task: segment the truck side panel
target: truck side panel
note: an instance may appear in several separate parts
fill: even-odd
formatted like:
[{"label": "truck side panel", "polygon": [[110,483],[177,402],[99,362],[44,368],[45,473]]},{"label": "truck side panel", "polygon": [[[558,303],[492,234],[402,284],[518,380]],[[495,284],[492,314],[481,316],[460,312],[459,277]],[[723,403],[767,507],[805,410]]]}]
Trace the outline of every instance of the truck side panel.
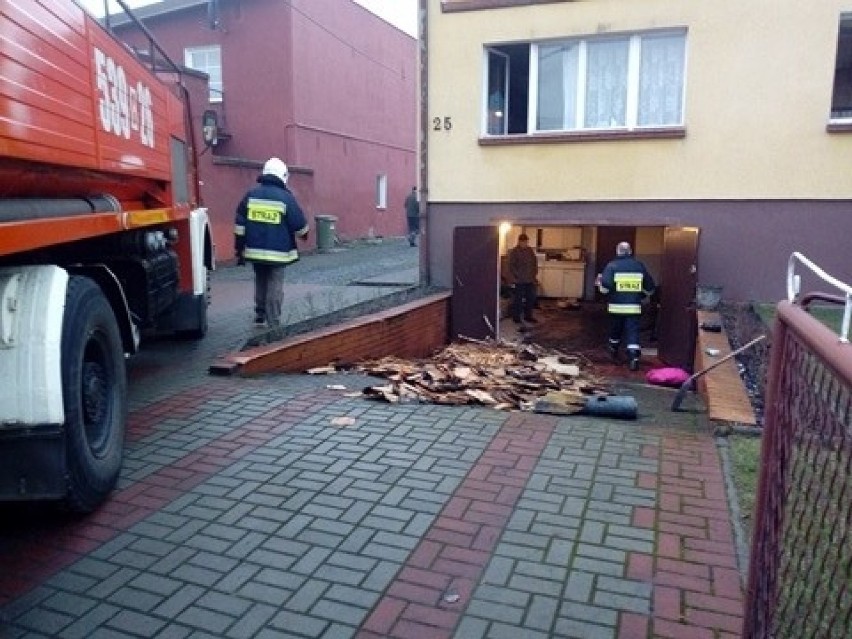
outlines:
[{"label": "truck side panel", "polygon": [[27,161],[63,165],[77,170],[85,168],[160,180],[169,180],[168,89],[80,8],[72,3],[56,3],[49,0],[3,0],[0,33],[0,146],[3,156]]},{"label": "truck side panel", "polygon": [[30,0],[3,0],[2,25],[0,39],[0,142],[3,148],[2,155],[30,160],[93,168],[97,166],[90,65],[85,32],[85,14],[79,7],[60,4],[48,10],[41,3]]}]

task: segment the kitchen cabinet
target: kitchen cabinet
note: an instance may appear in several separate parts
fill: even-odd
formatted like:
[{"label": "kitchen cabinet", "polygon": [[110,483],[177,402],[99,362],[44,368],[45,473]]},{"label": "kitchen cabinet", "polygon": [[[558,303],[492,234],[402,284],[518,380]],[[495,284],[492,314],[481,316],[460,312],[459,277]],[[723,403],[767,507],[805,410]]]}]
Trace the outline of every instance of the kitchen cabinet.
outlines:
[{"label": "kitchen cabinet", "polygon": [[547,261],[539,267],[540,296],[545,297],[582,299],[584,290],[584,280],[585,262]]},{"label": "kitchen cabinet", "polygon": [[581,245],[582,239],[582,231],[581,227],[543,227],[536,230],[536,239],[540,240],[540,247],[555,249],[564,248],[568,248]]}]

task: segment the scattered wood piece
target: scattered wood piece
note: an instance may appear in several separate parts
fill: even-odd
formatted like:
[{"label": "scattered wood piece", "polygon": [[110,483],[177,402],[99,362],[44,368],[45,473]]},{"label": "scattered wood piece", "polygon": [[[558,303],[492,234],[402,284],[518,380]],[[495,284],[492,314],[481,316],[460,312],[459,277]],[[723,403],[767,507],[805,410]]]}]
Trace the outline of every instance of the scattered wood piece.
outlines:
[{"label": "scattered wood piece", "polygon": [[311,368],[306,371],[307,373],[312,375],[329,374],[336,373],[337,371],[335,367],[331,365],[326,365],[328,366],[323,366]]},{"label": "scattered wood piece", "polygon": [[338,416],[331,419],[331,425],[334,426],[343,428],[353,426],[355,423],[355,419],[351,417],[345,416]]}]

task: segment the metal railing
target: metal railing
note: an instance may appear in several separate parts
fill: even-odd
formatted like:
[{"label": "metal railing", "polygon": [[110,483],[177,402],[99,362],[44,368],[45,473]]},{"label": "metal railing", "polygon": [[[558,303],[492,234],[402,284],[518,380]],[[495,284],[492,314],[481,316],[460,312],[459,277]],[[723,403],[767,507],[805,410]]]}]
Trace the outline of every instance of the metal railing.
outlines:
[{"label": "metal railing", "polygon": [[[825,273],[804,256],[792,254],[788,271],[788,301],[780,302],[773,332],[760,473],[743,634],[747,639],[780,638],[848,638],[852,632],[852,345],[848,341],[851,287]],[[813,301],[844,303],[844,317],[839,335],[806,311]],[[843,296],[814,293],[799,298],[800,279],[795,273],[796,264],[804,265],[823,282],[842,290]]]},{"label": "metal railing", "polygon": [[794,302],[800,294],[801,276],[796,273],[796,265],[801,264],[807,267],[819,279],[843,292],[844,296],[828,295],[821,293],[814,293],[809,296],[812,301],[818,299],[826,301],[844,304],[844,309],[839,338],[841,342],[849,343],[850,323],[852,316],[852,287],[830,275],[800,253],[793,252],[788,260],[787,283],[787,289],[788,301]]}]

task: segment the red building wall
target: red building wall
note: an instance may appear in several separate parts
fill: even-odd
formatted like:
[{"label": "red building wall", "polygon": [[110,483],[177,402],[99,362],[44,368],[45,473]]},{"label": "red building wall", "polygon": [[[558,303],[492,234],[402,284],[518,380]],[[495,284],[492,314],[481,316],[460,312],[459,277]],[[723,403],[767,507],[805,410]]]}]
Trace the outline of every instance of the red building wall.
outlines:
[{"label": "red building wall", "polygon": [[[219,144],[201,154],[202,196],[211,213],[218,260],[231,259],[233,211],[244,191],[253,184],[263,160],[278,155],[291,167],[290,186],[310,217],[323,213],[337,216],[336,232],[343,240],[369,236],[397,236],[406,233],[402,202],[417,178],[417,41],[349,0],[220,0],[217,28],[211,28],[207,4],[201,2],[179,10],[171,0],[135,11],[173,61],[183,63],[185,47],[220,45],[222,59],[223,101],[213,105],[194,100],[194,120],[200,132],[202,111],[211,107],[218,113],[222,137]],[[118,38],[146,50],[146,39],[132,27],[112,24]],[[380,174],[388,175],[387,210],[376,207],[376,181]]]}]

